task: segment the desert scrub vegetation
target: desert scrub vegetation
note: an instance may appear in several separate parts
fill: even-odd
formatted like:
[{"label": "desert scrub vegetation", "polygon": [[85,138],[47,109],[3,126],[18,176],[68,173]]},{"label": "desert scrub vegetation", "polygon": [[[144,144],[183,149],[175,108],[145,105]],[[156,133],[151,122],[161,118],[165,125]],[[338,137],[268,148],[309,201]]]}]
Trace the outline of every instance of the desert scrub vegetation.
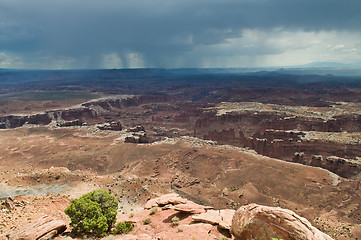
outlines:
[{"label": "desert scrub vegetation", "polygon": [[143,222],[144,225],[147,225],[151,223],[151,218],[147,217],[149,218],[146,218]]},{"label": "desert scrub vegetation", "polygon": [[117,223],[115,227],[114,234],[126,234],[130,232],[134,227],[134,223],[132,222],[128,222],[124,221],[126,222],[121,222]]},{"label": "desert scrub vegetation", "polygon": [[225,236],[222,236],[217,239],[219,240],[227,240],[229,239]]},{"label": "desert scrub vegetation", "polygon": [[179,225],[179,221],[180,221],[179,217],[175,216],[171,219],[172,223],[172,226],[178,226]]},{"label": "desert scrub vegetation", "polygon": [[148,214],[153,215],[158,211],[158,208],[157,207],[153,207],[150,212],[150,213]]},{"label": "desert scrub vegetation", "polygon": [[82,234],[89,233],[97,235],[103,237],[106,233],[110,231],[116,221],[116,219],[118,204],[113,196],[112,196],[107,192],[103,190],[96,190],[82,196],[78,199],[73,200],[70,206],[65,209],[65,213],[69,216],[71,220],[72,232],[76,234]]}]

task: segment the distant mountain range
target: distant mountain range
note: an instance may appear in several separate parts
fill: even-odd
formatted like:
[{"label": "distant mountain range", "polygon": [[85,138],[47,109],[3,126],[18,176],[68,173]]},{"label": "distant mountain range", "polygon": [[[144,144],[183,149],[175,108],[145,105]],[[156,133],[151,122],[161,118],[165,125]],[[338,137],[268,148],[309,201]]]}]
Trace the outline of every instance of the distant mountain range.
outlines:
[{"label": "distant mountain range", "polygon": [[284,68],[361,68],[361,61],[357,62],[356,62],[348,64],[337,62],[313,62],[308,64],[300,65],[288,66]]},{"label": "distant mountain range", "polygon": [[[350,63],[349,64],[337,62],[314,62],[306,64],[299,65],[283,66],[261,67],[235,68],[226,68],[222,67],[218,68],[172,68],[168,69],[158,68],[144,68],[138,70],[146,70],[159,73],[160,72],[164,73],[165,72],[172,74],[212,74],[219,73],[217,74],[228,73],[244,73],[264,71],[292,70],[292,71],[297,69],[300,70],[328,70],[332,71],[337,70],[346,70],[350,69],[357,70],[361,70],[361,61]],[[0,71],[39,71],[35,69],[12,69],[0,68]],[[61,71],[77,71],[92,70],[90,69],[74,69],[70,70],[58,70]],[[41,70],[44,71],[58,71],[49,69],[50,70]],[[131,71],[136,69],[127,69]],[[95,70],[103,70],[101,69],[92,69]],[[105,70],[112,70],[110,69],[102,69]],[[121,70],[120,68],[116,70]]]}]

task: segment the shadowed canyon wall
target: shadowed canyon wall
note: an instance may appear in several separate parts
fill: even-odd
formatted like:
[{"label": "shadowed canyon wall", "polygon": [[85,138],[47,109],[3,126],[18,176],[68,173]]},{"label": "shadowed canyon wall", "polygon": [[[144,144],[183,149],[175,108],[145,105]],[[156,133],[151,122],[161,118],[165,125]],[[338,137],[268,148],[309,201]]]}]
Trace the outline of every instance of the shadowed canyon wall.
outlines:
[{"label": "shadowed canyon wall", "polygon": [[[260,154],[288,161],[292,161],[308,165],[320,167],[327,169],[343,177],[350,177],[358,175],[361,170],[361,164],[353,160],[357,157],[361,155],[361,142],[349,143],[344,143],[334,142],[322,139],[305,139],[306,131],[327,132],[361,132],[361,116],[355,115],[336,116],[332,119],[325,121],[323,119],[299,117],[266,113],[253,112],[241,113],[236,113],[232,112],[221,115],[217,115],[213,110],[205,113],[196,121],[194,135],[204,139],[216,141],[220,144],[226,144],[249,148],[254,150]],[[314,158],[318,154],[321,158]]]}]

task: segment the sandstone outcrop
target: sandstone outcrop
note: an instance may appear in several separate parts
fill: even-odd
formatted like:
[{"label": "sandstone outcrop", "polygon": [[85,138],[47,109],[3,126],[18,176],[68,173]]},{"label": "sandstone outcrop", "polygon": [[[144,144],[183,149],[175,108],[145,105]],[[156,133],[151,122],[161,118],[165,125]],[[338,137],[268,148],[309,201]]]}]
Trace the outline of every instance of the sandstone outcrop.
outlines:
[{"label": "sandstone outcrop", "polygon": [[47,125],[54,121],[56,122],[58,126],[78,126],[90,119],[94,119],[97,117],[97,113],[90,109],[84,108],[78,107],[80,108],[58,110],[50,111],[33,115],[15,115],[0,117],[0,128],[6,129],[13,128],[17,128],[23,126],[24,124]]},{"label": "sandstone outcrop", "polygon": [[331,237],[312,226],[309,221],[290,210],[284,209],[277,207],[271,207],[254,204],[249,204],[238,209],[235,213],[233,217],[231,231],[236,240],[259,240],[276,238],[286,240],[332,240]]},{"label": "sandstone outcrop", "polygon": [[187,199],[181,198],[178,194],[174,193],[169,194],[163,195],[157,198],[151,199],[145,204],[144,208],[146,209],[150,209],[153,207],[157,207],[157,206],[161,207],[170,204],[175,205],[179,204],[183,204],[187,202]]},{"label": "sandstone outcrop", "polygon": [[78,126],[82,126],[83,124],[83,122],[81,120],[77,119],[76,120],[68,121],[61,121],[56,124],[59,127],[63,127]]},{"label": "sandstone outcrop", "polygon": [[66,226],[65,222],[60,220],[56,220],[48,216],[43,216],[43,217],[32,223],[24,226],[20,229],[10,234],[9,237],[10,240],[16,240],[21,239],[26,240],[49,239],[60,233],[64,232],[66,228]]},{"label": "sandstone outcrop", "polygon": [[[219,144],[228,144],[241,147],[249,148],[262,155],[312,166],[321,167],[333,172],[343,177],[350,178],[358,175],[361,171],[361,165],[351,159],[356,159],[361,153],[360,142],[356,140],[352,141],[344,141],[337,137],[338,141],[330,141],[328,136],[332,133],[339,134],[345,131],[356,134],[361,130],[360,115],[331,116],[326,119],[314,116],[292,116],[292,113],[286,113],[274,111],[259,112],[255,110],[250,109],[239,111],[236,109],[233,111],[218,113],[213,111],[205,112],[195,121],[194,135],[203,139],[215,141]],[[334,155],[340,158],[349,159],[344,161],[327,161],[330,154]],[[311,157],[314,155],[320,155],[324,159],[320,161]],[[307,135],[310,133],[315,137],[311,138]],[[302,156],[296,153],[303,152]]]},{"label": "sandstone outcrop", "polygon": [[151,141],[148,138],[146,133],[144,132],[136,132],[138,133],[134,133],[130,136],[125,137],[125,138],[124,142],[127,143],[148,143]]},{"label": "sandstone outcrop", "polygon": [[143,126],[139,125],[139,126],[132,127],[128,129],[126,131],[132,135],[127,136],[124,141],[126,143],[148,143],[152,141],[148,138],[145,128]]},{"label": "sandstone outcrop", "polygon": [[103,130],[117,131],[121,131],[122,130],[122,126],[120,122],[118,121],[111,121],[113,122],[108,122],[103,124],[99,124],[97,127],[98,129]]},{"label": "sandstone outcrop", "polygon": [[221,217],[219,211],[220,210],[208,210],[207,212],[199,214],[192,216],[192,220],[202,222],[214,224],[219,224],[220,220],[221,222]]},{"label": "sandstone outcrop", "polygon": [[166,208],[170,208],[171,207],[165,205],[172,205],[175,207],[173,207],[176,211],[185,212],[193,214],[205,213],[207,209],[212,209],[213,207],[208,206],[204,206],[193,202],[181,197],[177,194],[173,193],[169,194],[167,194],[154,199],[149,200],[145,205],[144,207],[145,209],[149,209],[153,207],[162,207],[166,206]]},{"label": "sandstone outcrop", "polygon": [[[46,125],[50,124],[54,120],[58,126],[64,127],[71,126],[81,126],[83,122],[87,122],[89,120],[95,120],[99,119],[108,112],[117,110],[121,109],[123,105],[130,104],[126,98],[130,96],[121,96],[107,99],[98,99],[81,104],[70,108],[55,110],[46,111],[42,113],[26,115],[12,115],[0,117],[0,129],[16,128],[22,126],[27,123],[29,124]],[[121,130],[121,124],[118,122],[111,122],[107,123],[103,126],[105,130]]]},{"label": "sandstone outcrop", "polygon": [[306,159],[303,152],[296,152],[293,158],[293,162],[295,162],[307,165],[324,168],[340,176],[347,178],[352,177],[358,175],[361,171],[361,164],[357,160],[342,158],[343,157],[332,156],[312,155]]},{"label": "sandstone outcrop", "polygon": [[193,214],[205,213],[207,209],[211,209],[214,207],[200,205],[195,203],[191,201],[187,201],[186,203],[182,204],[178,204],[174,206],[174,209],[181,212],[185,212]]},{"label": "sandstone outcrop", "polygon": [[221,228],[230,230],[232,226],[232,223],[233,217],[236,211],[232,209],[222,209],[221,211],[220,209],[221,222],[220,220],[219,225]]},{"label": "sandstone outcrop", "polygon": [[235,212],[235,210],[229,209],[223,209],[221,210],[207,210],[207,212],[192,216],[192,219],[195,221],[202,222],[219,225],[221,228],[230,230],[231,228],[233,216]]},{"label": "sandstone outcrop", "polygon": [[139,126],[131,127],[126,131],[130,132],[145,132],[145,128],[143,126],[139,125]]}]

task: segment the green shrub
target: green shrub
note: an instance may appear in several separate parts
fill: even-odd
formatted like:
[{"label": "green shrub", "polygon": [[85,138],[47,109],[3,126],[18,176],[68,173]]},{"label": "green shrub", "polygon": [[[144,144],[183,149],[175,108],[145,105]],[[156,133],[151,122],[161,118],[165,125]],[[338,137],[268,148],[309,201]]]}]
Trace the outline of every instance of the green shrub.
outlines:
[{"label": "green shrub", "polygon": [[144,225],[147,225],[151,223],[151,218],[146,218],[143,222]]},{"label": "green shrub", "polygon": [[103,190],[96,190],[82,196],[78,199],[72,201],[71,205],[65,209],[65,213],[71,218],[71,225],[75,233],[94,233],[99,236],[103,237],[107,231],[108,233],[116,221],[116,219],[118,204],[115,200],[110,194]]},{"label": "green shrub", "polygon": [[178,226],[179,225],[179,221],[180,221],[179,217],[175,216],[171,219],[172,223],[172,226]]},{"label": "green shrub", "polygon": [[126,234],[131,231],[134,227],[134,223],[132,222],[118,222],[120,223],[116,224],[114,232],[116,234]]},{"label": "green shrub", "polygon": [[157,207],[153,207],[150,212],[150,213],[148,214],[153,215],[157,212],[158,208]]}]

